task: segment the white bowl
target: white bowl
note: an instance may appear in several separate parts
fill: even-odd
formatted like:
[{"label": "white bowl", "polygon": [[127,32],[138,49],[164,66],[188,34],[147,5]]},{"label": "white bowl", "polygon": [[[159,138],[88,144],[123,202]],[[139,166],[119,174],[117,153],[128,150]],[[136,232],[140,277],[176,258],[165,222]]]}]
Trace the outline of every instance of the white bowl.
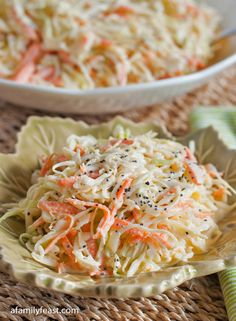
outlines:
[{"label": "white bowl", "polygon": [[[216,63],[201,71],[186,76],[182,76],[148,83],[143,83],[118,87],[103,88],[84,90],[74,90],[54,88],[49,88],[37,85],[21,84],[6,80],[0,79],[0,99],[17,105],[55,112],[66,113],[70,112],[79,114],[116,112],[151,105],[162,102],[190,91],[195,88],[205,83],[211,78],[228,67],[236,63],[236,37],[232,37],[227,45],[227,48],[223,48],[220,59]],[[222,25],[223,29],[236,27],[236,0],[206,0],[202,3],[206,3],[218,9],[223,18]]]}]

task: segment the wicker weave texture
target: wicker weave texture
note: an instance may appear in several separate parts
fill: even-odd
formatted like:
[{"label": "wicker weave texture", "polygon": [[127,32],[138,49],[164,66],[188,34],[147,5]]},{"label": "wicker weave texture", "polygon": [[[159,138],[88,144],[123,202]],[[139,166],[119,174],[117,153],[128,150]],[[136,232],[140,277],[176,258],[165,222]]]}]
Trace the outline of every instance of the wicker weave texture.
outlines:
[{"label": "wicker weave texture", "polygon": [[[30,287],[28,285],[20,284],[10,281],[6,275],[0,273],[0,320],[9,320],[20,321],[27,320],[38,321],[59,320],[72,321],[76,320],[85,321],[109,321],[107,320],[122,321],[130,320],[137,321],[149,321],[153,320],[160,321],[170,321],[174,320],[183,321],[225,321],[227,320],[221,293],[216,276],[197,279],[187,282],[175,289],[168,291],[164,294],[151,298],[130,299],[126,300],[119,299],[110,299],[78,298]],[[26,308],[34,306],[48,308],[58,307],[59,309],[66,308],[79,308],[79,313],[75,314],[65,315],[59,313],[49,315],[45,314],[38,316],[26,314],[14,315],[10,313],[11,308],[16,306]]]},{"label": "wicker weave texture", "polygon": [[[138,320],[147,321],[153,320],[162,321],[226,321],[227,317],[217,276],[215,275],[189,281],[178,287],[154,298],[146,298],[122,300],[114,299],[75,298],[71,296],[30,287],[10,279],[6,274],[0,273],[0,320],[9,320],[20,321],[29,320],[36,321],[63,320],[67,321],[80,320],[91,321],[95,320],[108,321]],[[141,111],[137,110],[121,114],[135,121],[155,119],[165,124],[170,131],[176,135],[185,134],[189,130],[188,119],[188,113],[199,105],[236,105],[236,67],[228,70],[205,86],[185,96],[177,98],[172,102],[168,102],[160,105],[149,107]],[[30,115],[46,115],[44,113],[2,103],[0,109],[0,152],[13,152],[16,140],[16,134]],[[51,314],[45,313],[38,316],[34,314],[11,314],[11,308],[17,307],[22,308],[38,307],[51,308],[71,308],[73,312],[68,314],[58,313]],[[75,119],[80,119],[90,123],[94,123],[110,119],[113,115],[97,116],[81,116],[67,115]],[[79,308],[79,313],[73,313],[74,308]]]}]

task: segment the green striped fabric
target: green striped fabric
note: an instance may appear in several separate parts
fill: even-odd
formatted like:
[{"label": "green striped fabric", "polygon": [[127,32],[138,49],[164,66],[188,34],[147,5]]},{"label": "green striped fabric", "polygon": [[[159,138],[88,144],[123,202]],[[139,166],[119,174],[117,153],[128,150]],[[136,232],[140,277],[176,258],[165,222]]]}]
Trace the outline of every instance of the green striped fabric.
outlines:
[{"label": "green striped fabric", "polygon": [[[231,148],[236,148],[236,108],[234,107],[216,108],[212,107],[206,108],[203,107],[195,109],[191,114],[190,117],[191,128],[193,131],[210,125],[214,126],[218,131],[222,140]],[[221,272],[218,274],[224,298],[229,320],[232,321],[236,321],[236,268],[232,268]]]},{"label": "green striped fabric", "polygon": [[219,277],[221,286],[223,293],[226,307],[228,315],[230,321],[235,321],[236,319],[236,268],[231,268],[219,273]]}]

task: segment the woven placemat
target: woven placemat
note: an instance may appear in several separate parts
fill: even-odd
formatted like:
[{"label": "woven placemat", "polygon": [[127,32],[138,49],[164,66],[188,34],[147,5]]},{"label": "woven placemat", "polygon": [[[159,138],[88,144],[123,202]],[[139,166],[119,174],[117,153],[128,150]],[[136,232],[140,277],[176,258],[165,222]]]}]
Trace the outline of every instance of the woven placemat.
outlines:
[{"label": "woven placemat", "polygon": [[[90,321],[97,320],[106,321],[141,320],[147,321],[151,320],[172,321],[226,321],[227,317],[221,290],[218,279],[216,275],[196,279],[186,282],[180,286],[155,297],[123,300],[113,299],[75,298],[71,296],[35,288],[10,279],[8,275],[0,273],[0,320],[12,320],[17,321],[30,320],[34,321],[63,320],[67,321],[80,320]],[[140,110],[131,111],[121,114],[136,121],[155,119],[165,124],[170,131],[176,135],[183,135],[189,130],[188,115],[191,110],[199,105],[236,105],[236,66],[229,69],[205,86],[187,95],[178,98],[172,102],[166,103]],[[1,103],[0,110],[0,152],[13,152],[16,139],[16,134],[30,115],[46,115],[43,112],[21,108]],[[114,115],[88,116],[69,115],[75,119],[80,119],[90,123],[94,123],[110,119]],[[41,307],[46,309],[43,314],[37,315],[32,313],[34,306],[37,310]],[[18,306],[18,314],[10,313]],[[58,308],[57,312],[51,313],[50,309]],[[69,309],[64,313],[59,312],[64,308]],[[32,310],[23,310],[25,307]]]}]

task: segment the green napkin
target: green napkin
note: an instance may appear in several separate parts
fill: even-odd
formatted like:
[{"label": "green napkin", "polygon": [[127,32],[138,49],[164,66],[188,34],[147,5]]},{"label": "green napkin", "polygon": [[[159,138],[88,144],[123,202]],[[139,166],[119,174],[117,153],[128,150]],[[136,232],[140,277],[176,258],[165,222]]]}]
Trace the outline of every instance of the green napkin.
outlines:
[{"label": "green napkin", "polygon": [[[191,113],[190,118],[191,127],[193,131],[207,126],[211,125],[218,130],[220,138],[231,148],[236,148],[236,107],[220,108],[211,107],[207,108],[202,107],[196,109]],[[236,321],[236,268],[232,268],[218,273],[220,282],[224,297],[226,307],[228,315],[230,321]]]},{"label": "green napkin", "polygon": [[232,148],[236,148],[236,108],[232,107],[218,108],[212,107],[206,108],[202,107],[194,110],[190,115],[190,119],[191,127],[193,131],[211,125],[219,131],[220,137],[228,146]]}]

